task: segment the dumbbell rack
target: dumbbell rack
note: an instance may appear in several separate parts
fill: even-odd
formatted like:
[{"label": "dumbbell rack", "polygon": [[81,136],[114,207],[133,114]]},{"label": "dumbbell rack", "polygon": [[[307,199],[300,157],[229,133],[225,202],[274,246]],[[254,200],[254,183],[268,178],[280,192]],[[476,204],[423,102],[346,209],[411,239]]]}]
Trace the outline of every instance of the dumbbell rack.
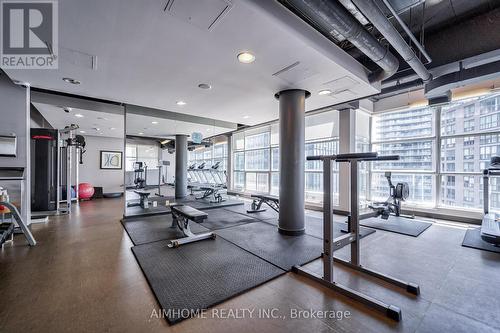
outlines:
[{"label": "dumbbell rack", "polygon": [[[323,277],[300,266],[294,266],[294,272],[307,277],[329,288],[379,311],[395,321],[400,321],[402,317],[401,308],[391,305],[343,285],[334,281],[334,269],[333,262],[339,263],[349,268],[380,279],[401,288],[414,295],[419,295],[420,289],[417,284],[407,282],[379,272],[366,268],[360,264],[359,210],[358,177],[359,162],[365,161],[388,160],[398,160],[400,156],[379,156],[376,152],[357,153],[321,156],[309,156],[306,160],[319,160],[323,162],[323,179],[324,191],[323,214],[324,218],[323,225]],[[334,238],[333,217],[333,192],[332,162],[342,162],[350,164],[350,186],[351,190],[350,201],[350,214],[348,218],[348,232],[344,235]],[[347,261],[334,257],[334,252],[348,245],[351,245],[351,260]]]}]

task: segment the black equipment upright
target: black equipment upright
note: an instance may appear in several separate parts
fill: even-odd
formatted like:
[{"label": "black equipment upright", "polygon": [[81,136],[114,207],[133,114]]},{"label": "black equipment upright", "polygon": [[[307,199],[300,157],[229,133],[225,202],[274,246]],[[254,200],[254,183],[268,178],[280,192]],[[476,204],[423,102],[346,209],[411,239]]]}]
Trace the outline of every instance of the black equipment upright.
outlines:
[{"label": "black equipment upright", "polygon": [[134,170],[134,180],[135,188],[137,189],[141,189],[145,188],[147,180],[147,166],[145,163],[141,162],[134,162],[133,166]]},{"label": "black equipment upright", "polygon": [[31,131],[31,175],[32,179],[31,184],[31,211],[53,211],[57,209],[57,180],[58,174],[57,170],[58,156],[58,147],[57,143],[58,137],[58,131],[53,129],[33,128]]},{"label": "black equipment upright", "polygon": [[[294,266],[294,272],[307,277],[327,287],[377,310],[394,320],[400,321],[402,316],[400,308],[386,303],[340,284],[334,281],[333,262],[337,262],[357,271],[377,278],[401,288],[412,294],[417,295],[421,292],[417,284],[407,282],[367,268],[361,265],[360,260],[359,210],[358,177],[359,162],[383,160],[398,160],[400,156],[379,156],[374,152],[320,156],[309,156],[306,160],[318,160],[323,162],[323,183],[324,187],[323,212],[324,219],[323,224],[323,275],[319,275],[299,266]],[[348,218],[348,233],[334,239],[333,214],[333,187],[332,166],[333,162],[350,163],[350,214]],[[350,261],[334,258],[334,252],[350,244],[351,256]]]}]

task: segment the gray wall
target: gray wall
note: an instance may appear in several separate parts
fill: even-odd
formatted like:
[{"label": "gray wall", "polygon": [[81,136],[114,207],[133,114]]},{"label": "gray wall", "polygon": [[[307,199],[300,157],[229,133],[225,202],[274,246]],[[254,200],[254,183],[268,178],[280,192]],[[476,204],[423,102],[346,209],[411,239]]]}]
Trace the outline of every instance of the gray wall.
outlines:
[{"label": "gray wall", "polygon": [[80,183],[85,182],[91,183],[94,186],[103,187],[103,192],[123,192],[123,177],[125,157],[123,153],[122,163],[123,167],[122,170],[110,170],[100,169],[100,151],[103,150],[119,151],[123,152],[123,138],[100,137],[92,136],[85,136],[86,142],[86,152],[83,158],[83,164],[80,165],[80,170],[79,179]]},{"label": "gray wall", "polygon": [[24,193],[21,200],[21,189],[16,184],[18,183],[12,181],[7,184],[2,184],[0,181],[0,186],[7,187],[11,196],[11,201],[17,204],[21,204],[21,214],[26,223],[30,224],[30,196],[29,192],[30,184],[30,168],[28,167],[30,162],[29,149],[29,89],[15,85],[10,80],[4,73],[0,71],[0,135],[10,135],[15,133],[17,137],[17,150],[16,157],[0,157],[0,167],[21,167],[25,168],[25,172]]}]

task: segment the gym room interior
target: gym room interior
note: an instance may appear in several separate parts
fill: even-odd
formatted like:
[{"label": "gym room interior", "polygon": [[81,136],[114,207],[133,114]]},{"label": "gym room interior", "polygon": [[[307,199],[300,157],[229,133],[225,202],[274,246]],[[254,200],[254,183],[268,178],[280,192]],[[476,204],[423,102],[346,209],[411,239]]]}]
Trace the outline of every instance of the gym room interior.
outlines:
[{"label": "gym room interior", "polygon": [[500,45],[500,0],[0,0],[0,332],[473,332],[500,332]]}]

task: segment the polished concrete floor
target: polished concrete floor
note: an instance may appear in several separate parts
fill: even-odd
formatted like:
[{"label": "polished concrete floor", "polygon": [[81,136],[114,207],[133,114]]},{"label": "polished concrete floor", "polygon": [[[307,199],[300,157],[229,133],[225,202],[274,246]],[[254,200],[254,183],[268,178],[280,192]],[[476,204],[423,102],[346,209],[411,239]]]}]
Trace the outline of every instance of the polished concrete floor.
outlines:
[{"label": "polished concrete floor", "polygon": [[[33,248],[28,247],[22,235],[17,235],[14,243],[5,245],[0,255],[0,332],[229,332],[481,332],[500,332],[500,254],[460,247],[466,229],[437,223],[417,238],[380,231],[362,240],[362,262],[367,266],[421,284],[422,294],[417,298],[409,296],[395,288],[337,267],[336,277],[342,283],[403,308],[403,322],[396,323],[328,289],[292,273],[287,274],[217,306],[218,312],[209,311],[206,318],[193,318],[171,327],[159,315],[158,305],[130,249],[132,244],[119,222],[123,212],[123,199],[104,199],[81,203],[70,216],[53,216],[48,223],[33,225],[32,230],[39,244]],[[289,318],[299,310],[324,310],[349,311],[348,318]],[[279,318],[256,318],[260,309],[278,309],[273,311]],[[321,270],[321,261],[315,261],[308,266],[313,270]],[[238,315],[246,314],[243,319],[230,317],[231,310],[238,310]],[[346,248],[338,254],[345,257],[348,253]],[[255,309],[251,317],[247,311]],[[309,312],[301,312],[305,317]]]}]

